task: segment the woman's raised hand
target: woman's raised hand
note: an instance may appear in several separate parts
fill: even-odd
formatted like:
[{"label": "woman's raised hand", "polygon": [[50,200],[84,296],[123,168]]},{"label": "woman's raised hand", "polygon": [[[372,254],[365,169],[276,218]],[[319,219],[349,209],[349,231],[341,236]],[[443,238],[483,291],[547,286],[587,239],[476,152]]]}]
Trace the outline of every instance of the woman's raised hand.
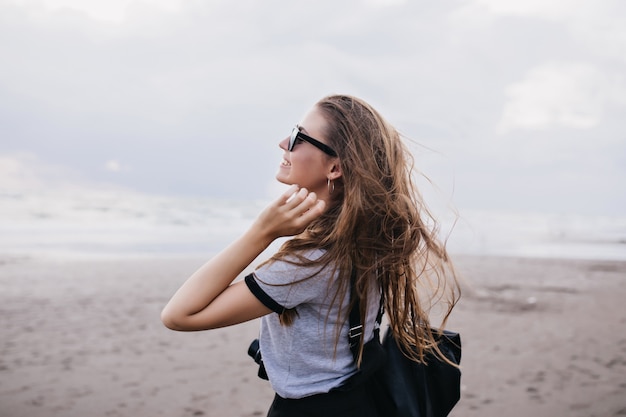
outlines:
[{"label": "woman's raised hand", "polygon": [[222,327],[242,322],[267,314],[272,311],[258,300],[243,282],[232,283],[277,237],[294,235],[302,232],[308,224],[323,213],[325,206],[324,201],[318,199],[316,194],[293,185],[280,197],[266,208],[259,216],[247,232],[213,257],[193,274],[185,282],[173,296],[163,310],[161,317],[164,324],[170,329],[190,331]]},{"label": "woman's raised hand", "polygon": [[253,226],[267,238],[273,240],[279,237],[296,235],[304,231],[307,225],[317,218],[324,212],[325,206],[325,202],[317,198],[316,194],[304,188],[300,188],[296,185],[293,185],[275,201],[266,208],[258,217]]}]

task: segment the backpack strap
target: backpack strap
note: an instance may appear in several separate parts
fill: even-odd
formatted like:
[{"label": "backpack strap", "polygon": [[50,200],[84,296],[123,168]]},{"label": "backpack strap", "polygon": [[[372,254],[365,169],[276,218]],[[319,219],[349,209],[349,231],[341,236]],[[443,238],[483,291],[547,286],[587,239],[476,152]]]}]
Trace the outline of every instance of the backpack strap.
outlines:
[{"label": "backpack strap", "polygon": [[[350,349],[356,362],[358,359],[360,346],[364,336],[363,333],[364,327],[362,322],[361,324],[360,307],[361,303],[359,297],[357,297],[356,284],[357,273],[356,268],[353,267],[351,272],[350,289],[350,305],[352,306],[349,315],[349,327],[348,338]],[[374,329],[374,337],[379,337],[380,326],[384,312],[384,294],[381,289],[381,296]]]}]

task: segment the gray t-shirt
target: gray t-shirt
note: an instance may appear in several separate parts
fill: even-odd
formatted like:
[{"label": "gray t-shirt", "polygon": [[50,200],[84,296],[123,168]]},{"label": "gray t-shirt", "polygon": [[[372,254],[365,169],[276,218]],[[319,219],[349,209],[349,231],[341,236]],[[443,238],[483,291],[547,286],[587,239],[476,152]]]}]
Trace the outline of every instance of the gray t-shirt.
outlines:
[{"label": "gray t-shirt", "polygon": [[[339,386],[357,371],[348,342],[349,325],[347,317],[349,293],[340,305],[340,300],[333,301],[337,287],[337,275],[331,275],[332,268],[328,267],[310,279],[306,279],[318,270],[319,266],[303,268],[283,261],[277,261],[258,268],[251,277],[246,279],[251,290],[265,305],[277,311],[276,304],[289,309],[296,308],[297,315],[292,325],[288,326],[280,324],[278,314],[274,313],[264,316],[261,320],[260,337],[260,346],[264,364],[272,387],[278,395],[284,398],[300,398],[329,391]],[[365,341],[371,340],[380,299],[380,292],[368,297],[368,311],[364,327]],[[343,308],[342,315],[341,331],[337,340],[337,330],[338,308]],[[320,249],[304,254],[309,259],[318,259],[323,253]]]}]

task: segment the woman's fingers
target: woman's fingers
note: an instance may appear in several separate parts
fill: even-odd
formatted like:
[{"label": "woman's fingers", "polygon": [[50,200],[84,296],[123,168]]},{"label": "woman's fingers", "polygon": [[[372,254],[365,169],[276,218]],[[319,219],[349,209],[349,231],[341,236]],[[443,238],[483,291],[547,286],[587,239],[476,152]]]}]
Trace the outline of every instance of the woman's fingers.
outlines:
[{"label": "woman's fingers", "polygon": [[295,208],[303,202],[310,194],[306,188],[299,188],[296,186],[295,190],[291,192],[291,188],[287,191],[291,193],[289,197],[284,203],[285,208],[289,210]]},{"label": "woman's fingers", "polygon": [[290,202],[297,193],[299,190],[299,186],[295,184],[293,184],[283,193],[279,199],[279,205],[282,205],[286,203]]},{"label": "woman's fingers", "polygon": [[270,235],[281,236],[294,235],[302,232],[308,224],[323,213],[325,207],[325,203],[317,198],[316,194],[293,184],[273,205],[268,208],[260,220]]},{"label": "woman's fingers", "polygon": [[316,194],[313,192],[309,193],[306,189],[301,189],[295,197],[292,200],[293,207],[289,209],[293,226],[296,228],[296,233],[300,232],[312,221],[323,213],[325,206],[324,201],[318,199]]},{"label": "woman's fingers", "polygon": [[278,206],[282,208],[287,212],[292,211],[296,212],[300,211],[304,211],[314,204],[317,199],[316,194],[307,190],[306,188],[300,188],[296,185],[292,185],[278,200]]},{"label": "woman's fingers", "polygon": [[306,209],[301,215],[299,220],[306,226],[307,225],[316,218],[320,216],[323,212],[325,208],[325,202],[322,200],[318,200],[315,196],[315,200],[311,199],[311,201],[314,203]]},{"label": "woman's fingers", "polygon": [[292,196],[292,198],[285,204],[285,208],[290,211],[297,215],[302,215],[310,209],[317,203],[318,199],[316,193],[307,191],[307,189],[303,188],[296,193]]}]

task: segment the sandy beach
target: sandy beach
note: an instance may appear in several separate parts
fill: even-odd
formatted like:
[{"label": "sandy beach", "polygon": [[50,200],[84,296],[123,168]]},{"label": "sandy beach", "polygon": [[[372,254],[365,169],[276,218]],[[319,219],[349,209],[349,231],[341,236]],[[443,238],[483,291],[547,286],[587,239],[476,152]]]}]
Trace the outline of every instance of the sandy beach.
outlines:
[{"label": "sandy beach", "polygon": [[[246,353],[249,342],[257,335],[257,321],[227,329],[196,333],[176,333],[163,328],[158,313],[178,285],[202,263],[202,259],[178,258],[93,259],[59,259],[0,255],[0,417],[171,416],[264,416],[273,395],[268,383],[257,378],[255,365]],[[626,416],[626,262],[457,256],[457,267],[468,284],[448,327],[460,332],[464,342],[462,399],[451,415],[491,417]]]}]

